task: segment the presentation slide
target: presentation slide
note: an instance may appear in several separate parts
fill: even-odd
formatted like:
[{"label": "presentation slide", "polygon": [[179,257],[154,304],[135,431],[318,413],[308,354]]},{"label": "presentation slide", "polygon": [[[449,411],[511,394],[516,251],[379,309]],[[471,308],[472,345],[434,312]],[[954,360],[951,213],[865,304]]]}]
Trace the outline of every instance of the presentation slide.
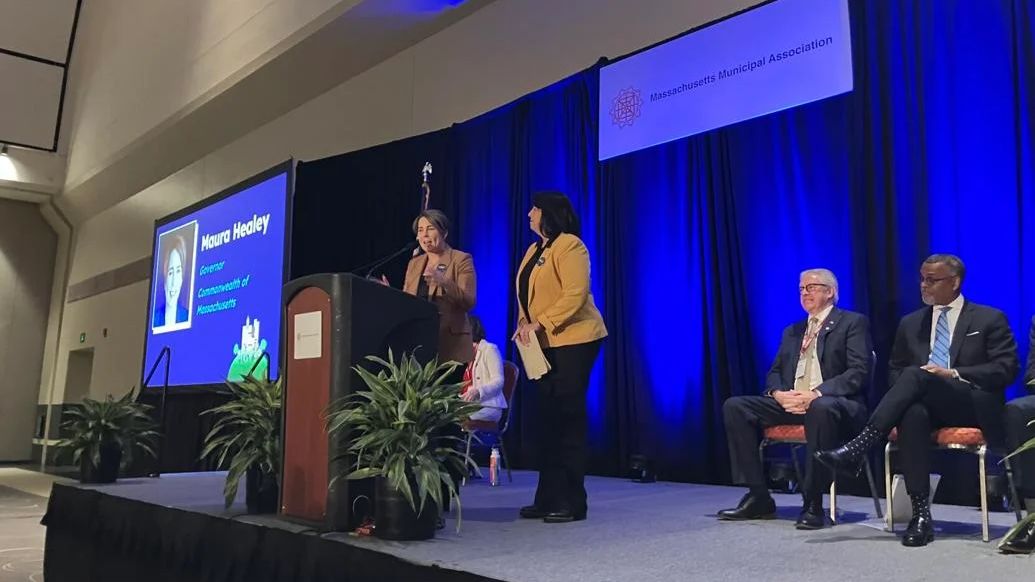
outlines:
[{"label": "presentation slide", "polygon": [[853,87],[851,43],[847,0],[777,0],[705,27],[605,66],[600,70],[598,157],[602,160],[851,91]]},{"label": "presentation slide", "polygon": [[[268,373],[276,380],[281,320],[281,291],[285,276],[285,255],[287,210],[292,184],[292,162],[287,162],[156,223],[148,322],[143,373],[147,373],[166,346],[171,350],[169,386],[219,385],[228,380],[239,380],[256,365],[255,375]],[[148,385],[156,386],[162,383],[162,367]],[[269,353],[269,363],[260,360],[264,351]]]}]

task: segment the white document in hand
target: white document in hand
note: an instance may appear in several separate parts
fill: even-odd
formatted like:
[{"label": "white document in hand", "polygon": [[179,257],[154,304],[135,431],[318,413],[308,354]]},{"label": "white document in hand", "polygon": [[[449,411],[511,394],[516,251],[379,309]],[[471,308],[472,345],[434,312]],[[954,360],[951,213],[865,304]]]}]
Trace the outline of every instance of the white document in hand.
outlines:
[{"label": "white document in hand", "polygon": [[524,345],[515,337],[515,342],[520,356],[525,369],[526,376],[532,380],[537,380],[550,371],[551,367],[542,350],[536,334],[532,333],[529,336],[529,345]]}]

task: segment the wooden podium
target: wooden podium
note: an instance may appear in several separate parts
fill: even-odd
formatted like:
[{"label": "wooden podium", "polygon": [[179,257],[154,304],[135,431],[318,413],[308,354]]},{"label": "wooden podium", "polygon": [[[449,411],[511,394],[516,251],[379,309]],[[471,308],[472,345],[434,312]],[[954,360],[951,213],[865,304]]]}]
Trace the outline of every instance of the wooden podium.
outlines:
[{"label": "wooden podium", "polygon": [[326,531],[353,530],[361,516],[352,516],[352,502],[359,495],[366,495],[372,503],[363,507],[373,513],[373,480],[350,482],[341,477],[330,487],[332,477],[345,474],[348,463],[331,459],[348,444],[343,437],[331,438],[326,431],[325,412],[331,402],[365,387],[352,367],[358,364],[368,367],[365,356],[376,355],[386,359],[389,348],[397,355],[419,348],[416,355],[420,361],[429,361],[437,355],[438,313],[434,304],[389,287],[353,275],[338,273],[311,275],[291,281],[284,286],[285,320],[284,362],[283,445],[280,516],[304,522]]}]

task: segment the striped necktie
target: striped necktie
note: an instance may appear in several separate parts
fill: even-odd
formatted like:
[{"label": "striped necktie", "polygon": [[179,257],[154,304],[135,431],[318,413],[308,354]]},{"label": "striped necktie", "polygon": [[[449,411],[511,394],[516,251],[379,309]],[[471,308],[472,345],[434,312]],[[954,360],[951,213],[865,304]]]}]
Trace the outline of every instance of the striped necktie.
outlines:
[{"label": "striped necktie", "polygon": [[947,306],[940,308],[940,312],[936,325],[934,342],[929,360],[930,363],[944,368],[949,368],[949,357],[950,337],[948,321],[948,311],[952,308]]}]

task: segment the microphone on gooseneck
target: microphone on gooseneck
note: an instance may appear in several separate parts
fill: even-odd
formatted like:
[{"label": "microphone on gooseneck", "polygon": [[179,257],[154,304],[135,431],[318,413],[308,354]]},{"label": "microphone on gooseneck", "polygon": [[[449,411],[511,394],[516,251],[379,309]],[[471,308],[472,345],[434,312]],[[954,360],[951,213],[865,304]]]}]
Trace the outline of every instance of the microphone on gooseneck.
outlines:
[{"label": "microphone on gooseneck", "polygon": [[408,243],[400,249],[381,259],[355,269],[351,272],[356,273],[365,270],[364,278],[369,278],[376,269],[384,265],[390,261],[403,254],[409,252],[417,247],[418,243],[415,240]]}]

